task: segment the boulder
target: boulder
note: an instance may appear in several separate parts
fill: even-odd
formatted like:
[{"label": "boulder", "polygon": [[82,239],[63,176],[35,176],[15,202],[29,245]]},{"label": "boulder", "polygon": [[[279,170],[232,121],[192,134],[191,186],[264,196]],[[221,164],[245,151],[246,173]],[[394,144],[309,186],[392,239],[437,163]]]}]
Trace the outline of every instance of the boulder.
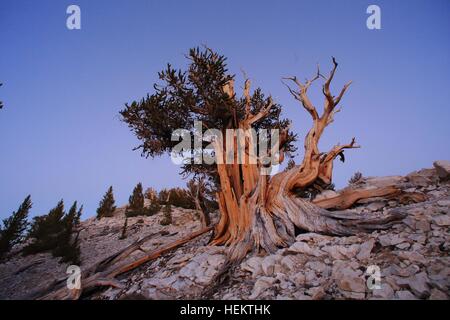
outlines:
[{"label": "boulder", "polygon": [[252,300],[257,298],[266,290],[272,286],[276,279],[274,278],[262,276],[255,283],[251,294],[248,298]]},{"label": "boulder", "polygon": [[276,255],[269,255],[263,259],[261,265],[263,273],[267,276],[272,276],[274,273],[277,265],[281,259],[281,257]]},{"label": "boulder", "polygon": [[376,211],[378,211],[382,209],[386,206],[386,202],[382,201],[377,201],[369,204],[366,208],[373,212]]},{"label": "boulder", "polygon": [[450,200],[439,200],[438,202],[437,200],[437,205],[441,207],[450,207]]},{"label": "boulder", "polygon": [[413,251],[401,251],[399,252],[398,253],[398,257],[403,260],[408,260],[411,262],[417,262],[422,264],[426,264],[427,260],[423,255],[417,252]]},{"label": "boulder", "polygon": [[360,246],[358,244],[354,244],[350,246],[349,247],[336,245],[323,247],[322,250],[330,254],[332,258],[336,260],[340,260],[351,259],[355,257],[359,250]]},{"label": "boulder", "polygon": [[432,182],[432,180],[425,176],[421,175],[418,173],[412,173],[406,176],[409,182],[413,185],[419,187],[425,187],[431,184]]},{"label": "boulder", "polygon": [[402,277],[410,277],[416,274],[420,269],[417,265],[411,264],[405,268],[403,268],[397,265],[393,264],[388,269],[390,274]]},{"label": "boulder", "polygon": [[[332,272],[332,278],[336,283],[338,287],[343,295],[349,298],[356,298],[354,299],[364,298],[366,289],[366,283],[361,271],[353,269],[351,264],[343,262],[338,260],[333,267]],[[360,293],[355,295],[351,293]]]},{"label": "boulder", "polygon": [[399,300],[417,300],[417,299],[410,291],[406,290],[400,290],[402,291],[397,291],[395,294],[395,298]]},{"label": "boulder", "polygon": [[304,273],[303,272],[299,272],[295,274],[289,278],[298,286],[304,286],[304,285],[306,281],[306,277]]},{"label": "boulder", "polygon": [[356,257],[358,260],[362,260],[362,261],[366,260],[370,258],[370,255],[375,243],[375,241],[374,239],[370,239],[362,244]]},{"label": "boulder", "polygon": [[294,257],[290,255],[291,256],[286,256],[282,258],[280,264],[281,262],[282,267],[284,267],[288,273],[289,272],[295,270],[298,266],[298,265],[295,258],[294,260]]},{"label": "boulder", "polygon": [[378,238],[379,241],[382,246],[391,246],[399,244],[406,241],[405,240],[405,239],[401,237],[397,234],[392,234],[388,233],[388,234],[383,235]]},{"label": "boulder", "polygon": [[307,290],[307,293],[310,297],[311,295],[312,300],[322,300],[326,295],[326,293],[323,287],[317,286],[319,287],[313,287]]},{"label": "boulder", "polygon": [[437,289],[432,289],[431,292],[431,294],[429,298],[431,300],[447,300],[449,299],[446,293],[443,292]]},{"label": "boulder", "polygon": [[324,255],[324,251],[323,253],[320,249],[315,248],[311,248],[307,243],[303,242],[295,242],[294,244],[290,246],[288,250],[289,252],[300,253],[312,256],[319,257]]},{"label": "boulder", "polygon": [[432,217],[432,222],[437,225],[440,226],[449,226],[450,224],[450,216],[448,215],[444,215],[440,214],[442,215],[437,215]]},{"label": "boulder", "polygon": [[444,160],[438,160],[433,163],[434,166],[438,175],[441,180],[446,180],[450,178],[450,161]]},{"label": "boulder", "polygon": [[324,277],[328,276],[328,273],[330,269],[331,268],[324,263],[320,261],[310,261],[305,264],[305,268],[308,268],[312,270],[317,273],[321,274]]},{"label": "boulder", "polygon": [[424,219],[423,219],[416,221],[415,228],[417,230],[419,230],[423,232],[427,232],[431,230],[430,222]]},{"label": "boulder", "polygon": [[241,266],[242,270],[248,271],[251,272],[253,277],[257,277],[258,275],[262,274],[262,265],[261,267],[262,262],[262,258],[260,257],[251,257],[242,263]]},{"label": "boulder", "polygon": [[381,288],[373,290],[373,296],[374,298],[386,300],[387,299],[392,299],[394,296],[394,291],[390,285],[386,283],[382,283],[381,286]]},{"label": "boulder", "polygon": [[430,289],[428,283],[429,283],[429,279],[426,273],[425,272],[421,272],[411,277],[405,278],[398,278],[397,277],[396,282],[400,287],[405,288],[409,288],[417,297],[422,298],[427,298],[430,294]]}]

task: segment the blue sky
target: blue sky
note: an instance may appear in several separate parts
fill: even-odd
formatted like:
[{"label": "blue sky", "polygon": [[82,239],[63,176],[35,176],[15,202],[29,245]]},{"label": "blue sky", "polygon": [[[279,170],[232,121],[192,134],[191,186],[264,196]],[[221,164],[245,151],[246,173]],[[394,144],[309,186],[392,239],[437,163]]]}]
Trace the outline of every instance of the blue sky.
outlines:
[{"label": "blue sky", "polygon": [[[0,219],[8,216],[29,193],[34,203],[31,216],[44,214],[62,198],[68,204],[76,199],[85,206],[85,218],[93,215],[100,199],[110,184],[114,186],[117,204],[125,203],[135,184],[140,181],[145,185],[160,188],[186,184],[178,174],[178,169],[168,158],[144,159],[133,148],[138,142],[125,125],[119,121],[118,112],[125,103],[141,97],[150,91],[159,71],[169,62],[178,67],[186,66],[184,55],[190,47],[205,44],[229,57],[229,69],[241,79],[240,68],[244,69],[255,85],[261,87],[285,107],[284,115],[293,120],[294,128],[302,138],[311,125],[308,115],[291,97],[279,79],[285,76],[296,75],[302,78],[311,76],[319,62],[323,72],[328,72],[331,64],[330,56],[335,56],[340,64],[333,87],[335,93],[348,79],[354,82],[342,102],[343,110],[324,134],[321,145],[324,152],[337,142],[347,143],[354,135],[363,148],[347,151],[345,164],[336,162],[334,178],[336,184],[341,187],[356,170],[368,175],[404,174],[423,167],[430,167],[435,159],[450,159],[449,137],[450,65],[450,2],[446,0],[424,1],[363,1],[206,1],[70,0],[1,0],[0,5],[0,37],[2,44],[0,64],[0,98],[6,106],[0,112]],[[67,30],[66,25],[66,9],[72,3],[81,7],[81,30]],[[381,7],[381,30],[368,30],[366,9],[372,3]],[[311,97],[319,108],[323,105],[320,86],[310,88]]]}]

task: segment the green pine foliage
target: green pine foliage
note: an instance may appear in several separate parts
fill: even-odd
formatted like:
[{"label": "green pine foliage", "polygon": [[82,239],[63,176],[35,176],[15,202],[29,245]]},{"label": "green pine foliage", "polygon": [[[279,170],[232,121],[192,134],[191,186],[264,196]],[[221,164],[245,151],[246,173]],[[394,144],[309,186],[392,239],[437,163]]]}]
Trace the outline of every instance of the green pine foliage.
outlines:
[{"label": "green pine foliage", "polygon": [[56,247],[52,250],[52,254],[56,257],[61,257],[61,262],[69,262],[73,264],[79,265],[81,264],[80,257],[80,250],[78,242],[78,235],[72,240],[75,227],[79,224],[80,218],[82,211],[82,206],[77,212],[77,202],[75,201],[69,211],[62,219],[63,228],[62,232],[57,235],[57,243]]},{"label": "green pine foliage", "polygon": [[35,217],[28,236],[33,241],[23,249],[23,253],[26,255],[49,251],[56,257],[61,257],[61,262],[69,262],[80,265],[80,251],[78,243],[78,236],[73,239],[74,228],[79,224],[80,217],[82,212],[82,207],[78,211],[76,202],[72,205],[67,215],[64,210],[64,203],[61,199],[55,208],[51,209],[47,215]]},{"label": "green pine foliage", "polygon": [[151,216],[156,214],[161,210],[161,206],[158,201],[152,201],[149,206],[145,208],[144,209],[144,215]]},{"label": "green pine foliage", "polygon": [[31,254],[51,250],[55,248],[57,244],[57,235],[63,231],[62,219],[64,216],[64,205],[63,200],[58,202],[55,208],[51,209],[47,215],[35,217],[32,224],[28,237],[33,239],[33,242],[24,248],[24,254]]},{"label": "green pine foliage", "polygon": [[362,173],[358,171],[359,172],[355,172],[353,176],[349,179],[348,183],[351,185],[355,185],[363,181],[363,177]]},{"label": "green pine foliage", "polygon": [[141,183],[138,183],[134,189],[132,194],[129,198],[129,204],[126,213],[127,216],[130,217],[142,215],[146,215],[147,214],[145,209],[144,208],[144,199],[143,188]]},{"label": "green pine foliage", "polygon": [[24,238],[24,234],[29,224],[27,220],[29,211],[32,206],[31,197],[32,196],[28,195],[19,207],[17,211],[12,214],[9,218],[3,220],[3,226],[0,230],[0,259],[4,257],[11,249],[15,245],[21,242]]},{"label": "green pine foliage", "polygon": [[170,203],[164,207],[164,215],[162,220],[161,218],[160,224],[164,226],[172,223],[172,208]]},{"label": "green pine foliage", "polygon": [[170,189],[164,189],[160,191],[158,197],[160,204],[165,204],[168,202],[173,206],[188,209],[195,209],[195,204],[192,198],[189,194],[187,190],[180,188],[172,188]]},{"label": "green pine foliage", "polygon": [[103,217],[111,217],[116,209],[114,196],[113,192],[113,188],[111,185],[100,202],[97,211],[97,219],[99,219]]}]

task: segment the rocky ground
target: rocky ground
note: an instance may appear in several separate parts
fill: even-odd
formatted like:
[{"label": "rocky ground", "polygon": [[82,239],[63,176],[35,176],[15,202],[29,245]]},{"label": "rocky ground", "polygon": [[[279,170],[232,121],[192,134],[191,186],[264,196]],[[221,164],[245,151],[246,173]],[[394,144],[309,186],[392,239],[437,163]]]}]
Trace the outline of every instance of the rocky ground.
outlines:
[{"label": "rocky ground", "polygon": [[[217,299],[294,299],[298,300],[321,299],[450,299],[450,200],[449,163],[443,162],[430,169],[423,169],[405,176],[363,178],[357,183],[358,187],[371,188],[395,184],[407,193],[423,195],[422,201],[416,204],[399,197],[394,199],[376,198],[366,199],[356,204],[351,210],[360,213],[381,213],[398,207],[408,213],[403,222],[387,230],[346,237],[334,237],[310,233],[299,234],[293,244],[270,255],[252,255],[226,273],[223,282],[210,292],[212,281],[220,271],[226,259],[225,248],[207,246],[210,235],[206,234],[171,252],[120,277],[123,288],[119,289],[109,288],[86,297],[92,299],[190,299],[208,298]],[[163,227],[159,224],[162,214],[149,217],[129,218],[127,239],[119,240],[124,220],[124,209],[120,208],[114,217],[97,220],[92,218],[82,222],[83,229],[80,234],[83,269],[149,234],[155,235],[128,259],[136,259],[147,251],[155,249],[200,229],[200,223],[194,211],[174,208],[173,225]],[[23,258],[18,252],[6,263],[0,265],[0,299],[26,298],[30,291],[65,276],[67,265],[61,264],[47,253]],[[326,191],[321,197],[333,197],[333,191]]]}]

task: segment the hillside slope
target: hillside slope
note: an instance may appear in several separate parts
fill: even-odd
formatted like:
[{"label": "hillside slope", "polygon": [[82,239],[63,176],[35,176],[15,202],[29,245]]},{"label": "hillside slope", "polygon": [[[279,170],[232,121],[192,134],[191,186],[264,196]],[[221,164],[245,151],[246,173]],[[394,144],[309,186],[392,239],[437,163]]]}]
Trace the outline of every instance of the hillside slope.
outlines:
[{"label": "hillside slope", "polygon": [[[384,212],[398,208],[405,211],[407,215],[403,222],[387,230],[346,237],[333,237],[309,233],[301,233],[290,247],[278,250],[274,255],[251,255],[227,272],[220,283],[215,281],[226,259],[225,248],[207,246],[211,233],[205,234],[179,248],[118,277],[123,288],[105,288],[82,297],[88,299],[185,299],[189,298],[242,299],[448,299],[450,287],[450,184],[448,178],[450,171],[443,165],[432,169],[423,169],[405,176],[363,178],[357,185],[369,188],[395,184],[408,193],[420,194],[424,196],[421,202],[413,203],[400,197],[391,199],[379,198],[366,199],[357,203],[351,210],[358,212]],[[93,218],[83,221],[80,234],[82,271],[145,236],[152,235],[139,249],[126,258],[131,261],[143,256],[147,252],[179,239],[201,228],[199,220],[193,210],[174,208],[172,225],[161,226],[162,213],[149,217],[129,217],[127,239],[119,240],[125,217],[123,207],[117,210],[114,217],[97,220]],[[49,253],[23,257],[18,253],[7,262],[0,265],[0,299],[30,298],[33,292],[65,277],[66,264],[60,264]],[[333,191],[326,191],[321,197],[333,196]],[[367,282],[379,285],[371,289],[367,287]],[[371,282],[377,275],[379,270],[379,281]]]}]

